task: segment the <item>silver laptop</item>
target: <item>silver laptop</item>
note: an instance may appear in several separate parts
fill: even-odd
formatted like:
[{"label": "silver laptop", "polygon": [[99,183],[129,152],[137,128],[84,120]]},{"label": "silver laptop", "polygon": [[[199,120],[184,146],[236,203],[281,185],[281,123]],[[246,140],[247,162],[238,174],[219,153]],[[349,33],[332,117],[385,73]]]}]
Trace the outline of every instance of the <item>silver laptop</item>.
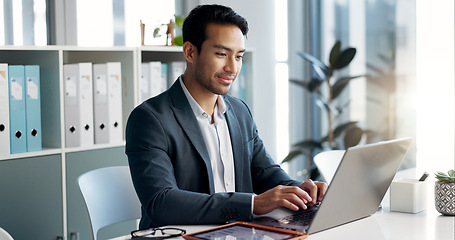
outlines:
[{"label": "silver laptop", "polygon": [[305,210],[296,212],[282,208],[276,210],[266,215],[257,216],[253,219],[253,223],[304,232],[310,234],[348,223],[369,216],[377,211],[386,192],[401,164],[407,152],[412,141],[412,138],[406,138],[353,147],[345,151],[344,155],[335,173],[322,202]]}]

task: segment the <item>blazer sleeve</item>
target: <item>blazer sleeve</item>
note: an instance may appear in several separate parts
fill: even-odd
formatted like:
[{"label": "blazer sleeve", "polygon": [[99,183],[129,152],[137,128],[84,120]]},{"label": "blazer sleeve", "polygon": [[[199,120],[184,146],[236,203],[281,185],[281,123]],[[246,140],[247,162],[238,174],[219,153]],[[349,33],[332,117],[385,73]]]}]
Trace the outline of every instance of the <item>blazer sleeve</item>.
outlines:
[{"label": "blazer sleeve", "polygon": [[[126,129],[126,151],[135,188],[142,205],[142,218],[140,224],[140,229],[173,224],[205,224],[222,223],[232,220],[247,220],[252,218],[251,209],[252,193],[220,193],[212,194],[180,189],[175,174],[176,169],[174,169],[177,160],[170,157],[170,142],[167,130],[154,112],[146,108],[143,104],[135,109],[130,115]],[[177,161],[192,161],[192,155],[187,153],[187,159],[180,159]],[[196,169],[188,168],[189,174],[198,174]],[[179,151],[184,151],[187,145],[181,144]],[[173,120],[168,118],[167,126]]]},{"label": "blazer sleeve", "polygon": [[230,97],[228,101],[233,105],[232,110],[234,111],[242,132],[247,135],[246,137],[248,141],[246,145],[248,148],[248,157],[251,163],[251,176],[254,193],[260,194],[279,185],[298,186],[302,183],[291,178],[273,159],[267,152],[263,142],[259,135],[259,133],[251,112],[246,104],[241,100]]}]

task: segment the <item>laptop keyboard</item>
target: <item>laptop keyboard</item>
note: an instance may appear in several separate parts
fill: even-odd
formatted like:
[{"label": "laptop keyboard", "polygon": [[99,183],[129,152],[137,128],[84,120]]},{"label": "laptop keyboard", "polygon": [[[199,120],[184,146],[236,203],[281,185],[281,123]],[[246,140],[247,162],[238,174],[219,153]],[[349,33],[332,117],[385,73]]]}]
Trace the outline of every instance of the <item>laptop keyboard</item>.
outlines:
[{"label": "laptop keyboard", "polygon": [[273,220],[282,224],[294,224],[301,225],[305,226],[310,224],[319,207],[319,204],[315,204],[317,205],[312,206],[308,209],[304,211],[285,217],[281,219],[275,220]]}]

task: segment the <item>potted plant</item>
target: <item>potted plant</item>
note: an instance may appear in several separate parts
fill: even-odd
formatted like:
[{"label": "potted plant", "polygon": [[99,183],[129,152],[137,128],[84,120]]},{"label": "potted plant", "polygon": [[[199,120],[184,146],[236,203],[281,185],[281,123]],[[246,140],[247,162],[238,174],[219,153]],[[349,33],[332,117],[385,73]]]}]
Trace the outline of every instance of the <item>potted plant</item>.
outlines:
[{"label": "potted plant", "polygon": [[183,26],[184,18],[184,16],[178,15],[174,15],[174,19],[170,19],[169,23],[165,24],[162,24],[154,29],[153,36],[155,38],[161,37],[164,30],[161,28],[164,26],[166,30],[165,33],[167,38],[166,41],[166,45],[169,46],[183,46],[183,38],[181,34],[177,36],[174,37],[174,29],[177,28],[181,30]]},{"label": "potted plant", "polygon": [[[339,76],[333,73],[344,68],[350,64],[356,53],[356,48],[351,48],[341,49],[341,42],[337,41],[332,48],[329,57],[329,64],[327,65],[315,57],[305,52],[299,52],[298,55],[311,63],[316,74],[312,79],[305,81],[291,79],[290,82],[302,87],[311,93],[315,94],[318,98],[318,104],[327,114],[328,130],[327,135],[319,139],[307,139],[293,145],[290,152],[282,161],[282,163],[290,161],[300,154],[306,154],[312,162],[315,149],[317,150],[346,149],[359,143],[363,134],[370,132],[362,130],[355,121],[342,122],[338,119],[347,104],[339,104],[336,100],[347,86],[351,80],[364,76],[365,75],[347,76]],[[313,169],[306,169],[312,179],[317,178],[319,174],[317,168],[311,163]]]},{"label": "potted plant", "polygon": [[435,183],[435,206],[437,211],[444,215],[455,215],[455,170],[451,169],[453,170],[449,170],[447,174],[443,172],[436,172],[435,176],[437,180]]}]

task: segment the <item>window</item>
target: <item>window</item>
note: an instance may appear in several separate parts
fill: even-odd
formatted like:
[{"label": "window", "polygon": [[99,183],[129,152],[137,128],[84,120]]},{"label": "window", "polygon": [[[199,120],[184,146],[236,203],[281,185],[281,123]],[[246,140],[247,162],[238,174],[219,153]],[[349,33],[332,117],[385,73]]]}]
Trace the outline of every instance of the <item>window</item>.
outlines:
[{"label": "window", "polygon": [[[335,125],[350,121],[358,121],[361,128],[375,132],[363,138],[361,144],[403,137],[417,137],[417,111],[415,107],[416,77],[416,0],[371,0],[359,1],[337,0],[323,0],[321,1],[308,1],[304,4],[299,5],[294,3],[288,10],[289,16],[294,22],[289,22],[289,42],[303,45],[299,47],[289,45],[289,56],[296,55],[297,51],[303,51],[311,54],[328,64],[331,48],[337,40],[341,40],[341,48],[354,47],[357,51],[356,56],[349,66],[337,72],[334,79],[345,76],[366,75],[352,80],[337,100],[337,105],[343,109]],[[308,97],[303,100],[309,105],[303,105],[297,101],[291,101],[289,106],[290,118],[290,123],[297,122],[306,127],[301,127],[297,124],[290,124],[289,134],[299,133],[299,137],[291,138],[290,145],[308,138],[317,139],[327,135],[328,130],[325,110],[321,111],[315,98]],[[291,77],[303,81],[308,81],[313,73],[311,66],[308,62],[301,59],[290,57],[289,70]],[[414,167],[416,163],[416,147],[415,143],[401,167],[405,168]],[[296,176],[307,174],[302,168],[309,171],[308,159],[305,164],[293,168],[297,172]],[[304,117],[296,116],[295,112],[304,112]],[[292,38],[303,38],[300,42]],[[297,91],[290,88],[290,92]]]},{"label": "window", "polygon": [[175,11],[175,1],[165,0],[102,0],[92,1],[94,0],[77,0],[77,45],[82,46],[111,46],[116,45],[125,46],[137,46],[141,45],[141,39],[140,22],[145,23],[145,44],[150,45],[165,45],[165,38],[164,33],[161,38],[153,38],[153,30],[162,24],[168,23],[170,19],[174,17]]},{"label": "window", "polygon": [[276,106],[277,114],[276,112],[277,150],[278,161],[279,160],[283,159],[287,154],[289,150],[289,123],[288,125],[289,119],[288,97],[289,93],[288,90],[289,86],[288,81],[289,77],[288,70],[288,35],[287,28],[288,24],[287,21],[288,17],[287,12],[288,8],[287,5],[287,1],[275,0],[275,49],[276,63],[275,68],[276,78]]},{"label": "window", "polygon": [[46,45],[47,43],[46,8],[46,0],[25,0],[21,1],[9,0],[0,0],[0,11],[1,15],[0,20],[0,45]]}]

